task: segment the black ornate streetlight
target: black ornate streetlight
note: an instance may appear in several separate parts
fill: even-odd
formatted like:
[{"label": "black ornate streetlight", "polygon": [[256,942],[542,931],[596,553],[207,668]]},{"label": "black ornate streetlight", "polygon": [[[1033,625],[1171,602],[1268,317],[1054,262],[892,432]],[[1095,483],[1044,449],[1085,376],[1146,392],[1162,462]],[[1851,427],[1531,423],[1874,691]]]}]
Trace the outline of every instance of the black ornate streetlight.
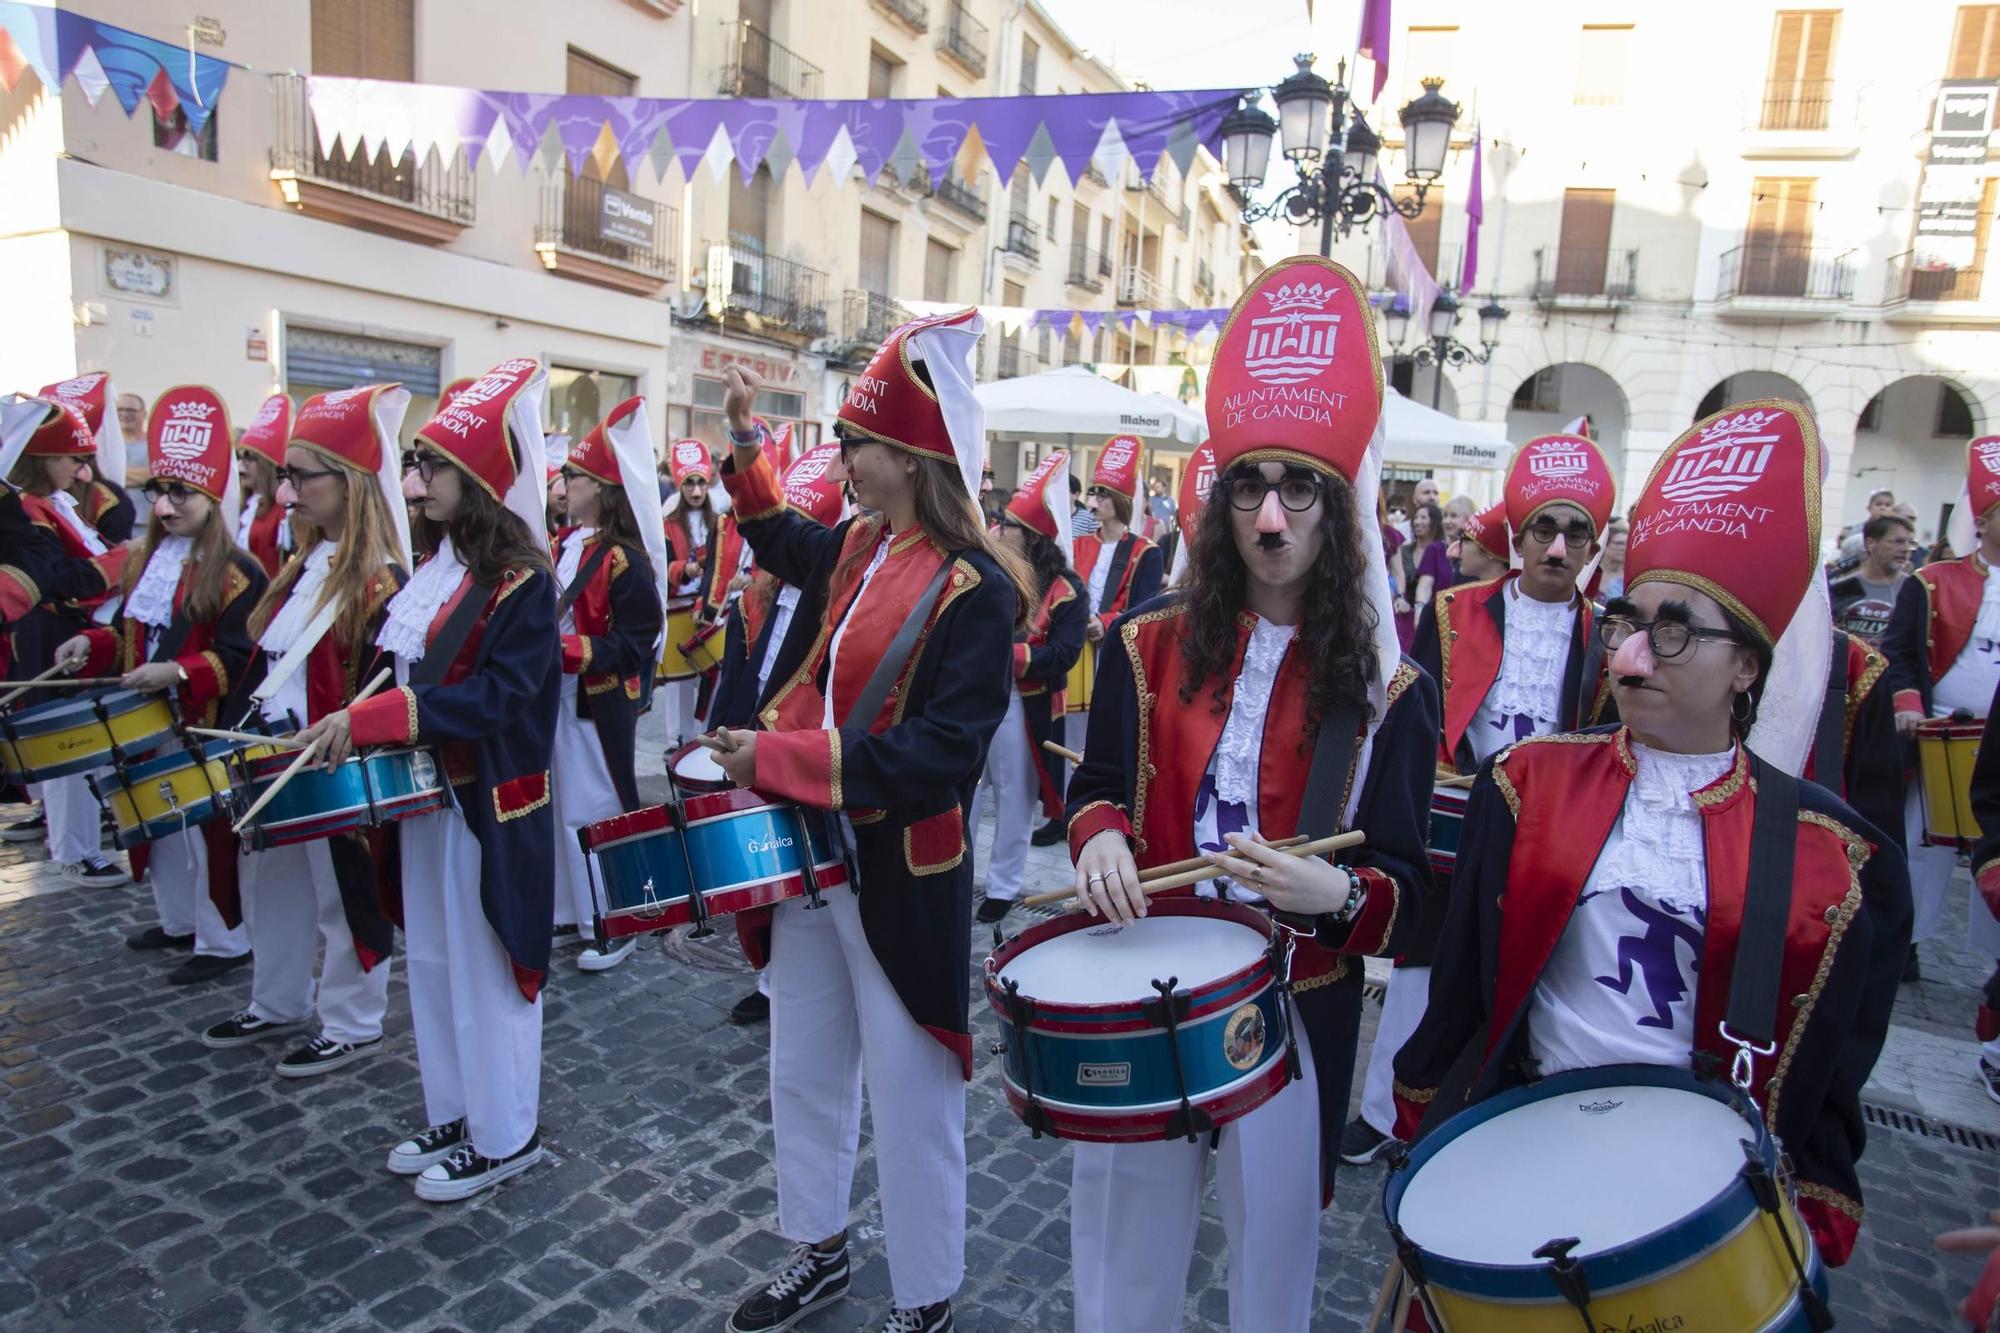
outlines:
[{"label": "black ornate streetlight", "polygon": [[[1431,407],[1439,407],[1443,366],[1457,367],[1489,363],[1500,339],[1501,326],[1508,313],[1492,296],[1478,311],[1479,339],[1484,352],[1476,352],[1451,335],[1460,315],[1460,301],[1448,290],[1442,290],[1431,306],[1425,339],[1406,355],[1414,366],[1435,366]],[[1397,296],[1382,311],[1382,327],[1387,342],[1399,352],[1410,325],[1410,312],[1402,297]]]},{"label": "black ornate streetlight", "polygon": [[[1424,93],[1398,112],[1405,136],[1407,182],[1415,188],[1412,196],[1398,201],[1376,178],[1381,142],[1344,84],[1345,60],[1340,61],[1333,85],[1313,71],[1313,55],[1300,54],[1295,72],[1272,91],[1279,113],[1277,121],[1255,105],[1255,92],[1222,122],[1224,168],[1231,182],[1246,199],[1243,217],[1252,222],[1282,215],[1296,225],[1322,224],[1320,254],[1329,255],[1335,234],[1344,237],[1389,210],[1411,219],[1421,214],[1428,187],[1442,175],[1460,108],[1440,94],[1443,79],[1423,79]],[[1264,184],[1274,137],[1299,174],[1299,180],[1263,206],[1250,206],[1246,197]]]}]

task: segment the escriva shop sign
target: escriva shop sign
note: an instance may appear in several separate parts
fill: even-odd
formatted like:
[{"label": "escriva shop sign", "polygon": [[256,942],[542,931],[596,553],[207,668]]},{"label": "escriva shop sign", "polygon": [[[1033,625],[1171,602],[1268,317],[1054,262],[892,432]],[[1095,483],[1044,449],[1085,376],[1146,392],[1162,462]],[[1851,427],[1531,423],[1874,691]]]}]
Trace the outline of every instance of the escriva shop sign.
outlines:
[{"label": "escriva shop sign", "polygon": [[722,412],[726,370],[734,365],[755,374],[762,383],[754,410],[774,427],[792,422],[798,448],[809,448],[818,442],[819,425],[816,413],[808,418],[807,403],[818,387],[824,367],[823,359],[768,346],[677,331],[669,347],[668,429],[670,438],[698,438],[718,451],[726,447],[726,426]]}]

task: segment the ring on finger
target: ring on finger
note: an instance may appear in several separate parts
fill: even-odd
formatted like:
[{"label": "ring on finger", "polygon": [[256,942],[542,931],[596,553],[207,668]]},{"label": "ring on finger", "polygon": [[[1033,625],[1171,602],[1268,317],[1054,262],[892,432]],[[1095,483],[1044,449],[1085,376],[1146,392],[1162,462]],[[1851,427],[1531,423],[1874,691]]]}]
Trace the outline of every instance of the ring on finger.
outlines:
[{"label": "ring on finger", "polygon": [[1255,867],[1251,872],[1250,877],[1255,884],[1262,886],[1265,882],[1265,875],[1262,867]]}]

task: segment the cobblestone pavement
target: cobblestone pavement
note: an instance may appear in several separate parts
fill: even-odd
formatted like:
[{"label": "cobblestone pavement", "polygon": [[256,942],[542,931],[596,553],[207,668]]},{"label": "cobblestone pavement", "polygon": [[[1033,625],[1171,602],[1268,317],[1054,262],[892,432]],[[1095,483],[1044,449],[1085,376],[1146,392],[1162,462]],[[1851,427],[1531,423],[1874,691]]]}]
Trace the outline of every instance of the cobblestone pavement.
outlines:
[{"label": "cobblestone pavement", "polygon": [[[55,883],[37,847],[0,850],[0,1325],[33,1330],[238,1329],[715,1329],[742,1292],[788,1250],[775,1229],[763,1029],[730,1026],[726,1011],[751,985],[730,934],[649,945],[615,972],[583,976],[562,950],[548,994],[542,1116],[551,1162],[464,1206],[426,1206],[380,1165],[388,1146],[421,1122],[421,1100],[399,959],[385,1046],[371,1061],[298,1085],[270,1074],[280,1045],[212,1053],[196,1041],[198,1028],[235,1010],[248,992],[245,975],[185,990],[165,985],[166,962],[126,951],[121,937],[152,920],[144,888],[80,890]],[[1833,1284],[1842,1329],[1943,1329],[1977,1265],[1933,1251],[1930,1236],[2000,1206],[1994,1139],[1970,1148],[1938,1135],[1875,1127],[1861,1170],[1870,1210],[1859,1253]],[[987,1050],[994,1022],[976,1006],[981,1067],[968,1093],[969,1277],[957,1305],[965,1330],[1069,1328],[1066,1149],[1031,1138],[1005,1107]],[[2000,1112],[1969,1085],[1971,989],[1988,965],[1947,944],[1926,945],[1927,980],[1900,1003],[1892,1053],[1923,1038],[1926,1058],[1900,1061],[1886,1103],[1936,1117],[1945,1080],[1971,1091],[1972,1129],[2000,1130]],[[1377,1167],[1344,1172],[1338,1201],[1323,1217],[1317,1329],[1359,1329],[1385,1265]],[[870,1148],[856,1171],[854,1295],[799,1327],[819,1333],[876,1326],[889,1300]],[[1189,1278],[1189,1330],[1226,1328],[1225,1254],[1219,1225],[1209,1216]],[[1035,850],[1030,884],[1063,881],[1066,860],[1059,848]]]}]

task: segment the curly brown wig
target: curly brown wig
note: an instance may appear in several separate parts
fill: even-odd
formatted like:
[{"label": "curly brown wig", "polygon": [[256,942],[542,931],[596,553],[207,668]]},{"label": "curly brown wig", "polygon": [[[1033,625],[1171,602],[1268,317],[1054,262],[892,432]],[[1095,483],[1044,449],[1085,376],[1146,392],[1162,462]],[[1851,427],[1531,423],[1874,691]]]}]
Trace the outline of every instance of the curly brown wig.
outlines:
[{"label": "curly brown wig", "polygon": [[[1318,529],[1325,540],[1311,570],[1294,647],[1303,657],[1308,686],[1308,726],[1314,735],[1320,719],[1341,708],[1356,707],[1369,714],[1368,685],[1376,675],[1375,608],[1364,592],[1367,570],[1351,486],[1338,476],[1324,476]],[[1230,501],[1231,482],[1251,469],[1234,469],[1214,484],[1194,532],[1184,596],[1187,605],[1181,649],[1188,670],[1179,694],[1186,705],[1205,684],[1216,708],[1220,711],[1238,659],[1238,617],[1246,608],[1246,567],[1236,548]]]}]

